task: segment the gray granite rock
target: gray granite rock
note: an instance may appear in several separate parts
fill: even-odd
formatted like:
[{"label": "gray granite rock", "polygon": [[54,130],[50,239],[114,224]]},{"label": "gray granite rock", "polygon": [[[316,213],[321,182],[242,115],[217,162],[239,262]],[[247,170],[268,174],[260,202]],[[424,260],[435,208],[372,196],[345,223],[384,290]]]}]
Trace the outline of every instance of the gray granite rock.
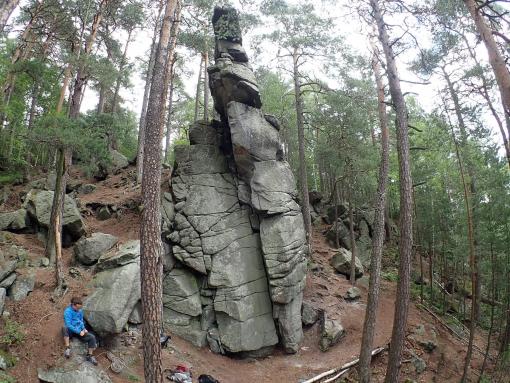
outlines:
[{"label": "gray granite rock", "polygon": [[320,349],[324,352],[330,349],[334,345],[338,343],[345,334],[345,331],[342,325],[337,321],[325,318],[322,324],[321,329],[321,336],[319,344]]},{"label": "gray granite rock", "polygon": [[0,230],[17,231],[22,230],[27,228],[28,218],[26,209],[19,209],[12,212],[8,212],[0,213]]},{"label": "gray granite rock", "polygon": [[107,253],[100,257],[96,265],[96,270],[99,271],[110,269],[122,266],[131,263],[135,263],[139,261],[140,253],[140,240],[131,240],[119,246],[118,250],[114,252]]},{"label": "gray granite rock", "polygon": [[[352,255],[350,251],[346,249],[340,248],[336,254],[330,259],[330,265],[334,267],[336,271],[340,273],[349,277],[350,275],[351,263],[351,259]],[[362,276],[364,272],[364,268],[359,259],[356,256],[355,261],[355,275],[357,279]]]},{"label": "gray granite rock", "polygon": [[136,304],[141,299],[140,282],[140,269],[139,262],[131,262],[123,266],[105,270],[100,272],[95,275],[92,283],[94,288],[93,293],[86,298],[83,308],[85,318],[96,333],[101,336],[120,333],[126,323]]},{"label": "gray granite rock", "polygon": [[98,233],[94,233],[89,237],[80,239],[74,246],[74,255],[79,262],[85,265],[93,265],[103,254],[109,250],[118,242],[118,238],[110,234]]},{"label": "gray granite rock", "polygon": [[311,304],[309,302],[303,301],[301,316],[302,321],[303,325],[308,326],[310,326],[316,323],[319,318],[319,314],[317,309]]},{"label": "gray granite rock", "polygon": [[19,301],[24,299],[34,289],[35,283],[35,275],[31,274],[26,275],[22,275],[18,276],[12,285],[9,289],[8,296],[15,301]]}]

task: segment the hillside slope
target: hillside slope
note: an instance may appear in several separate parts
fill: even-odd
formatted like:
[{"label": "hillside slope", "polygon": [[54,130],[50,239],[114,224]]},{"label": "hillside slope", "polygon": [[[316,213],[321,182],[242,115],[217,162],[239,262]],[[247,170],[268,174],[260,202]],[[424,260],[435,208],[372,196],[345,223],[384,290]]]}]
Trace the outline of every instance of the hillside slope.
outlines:
[{"label": "hillside slope", "polygon": [[[191,367],[195,377],[206,372],[224,383],[273,382],[298,382],[355,359],[359,351],[367,291],[366,278],[362,278],[358,284],[362,295],[360,300],[352,302],[343,298],[350,285],[344,276],[337,274],[329,264],[329,259],[334,253],[318,229],[313,236],[313,270],[308,273],[305,301],[326,312],[327,317],[338,320],[346,330],[346,335],[339,343],[326,352],[320,352],[318,345],[320,327],[318,323],[305,329],[305,339],[298,354],[289,355],[277,349],[272,356],[260,359],[236,359],[214,354],[208,350],[197,348],[174,336],[169,347],[163,351],[163,368],[172,368],[178,364],[185,364]],[[60,332],[62,324],[62,313],[72,295],[86,295],[91,292],[87,284],[92,277],[93,270],[74,263],[72,249],[64,249],[65,273],[69,286],[66,295],[61,299],[52,302],[53,272],[52,268],[30,267],[19,269],[19,273],[36,272],[36,289],[24,300],[19,302],[7,301],[6,309],[10,314],[9,319],[20,323],[25,337],[23,342],[10,348],[9,352],[18,358],[18,363],[8,372],[20,382],[37,382],[37,368],[50,368],[63,363],[63,346]],[[459,382],[466,346],[430,314],[412,304],[409,317],[405,357],[402,369],[402,381],[409,380],[419,382]],[[134,169],[130,168],[101,182],[81,179],[83,183],[95,183],[96,188],[92,193],[78,196],[88,233],[101,232],[116,235],[121,243],[138,238],[140,220],[137,211],[140,190],[133,182]],[[105,370],[114,382],[143,381],[140,329],[132,328],[121,337],[96,351],[100,367]],[[392,329],[395,289],[395,282],[383,281],[376,330],[375,347],[388,344]],[[44,245],[35,234],[18,234],[8,233],[1,236],[0,250],[7,251],[13,244],[25,248],[32,265],[39,265],[38,260],[44,253]],[[122,356],[128,365],[118,376],[109,367],[111,363],[107,358],[107,350]],[[27,185],[21,185],[11,190],[11,197],[1,210],[12,210],[20,206],[19,194]],[[375,357],[375,382],[383,381],[387,353]],[[106,220],[97,220],[98,206],[114,206],[117,216]],[[437,346],[430,354],[417,342],[416,337],[433,338]],[[426,363],[425,369],[420,375],[416,371],[416,355]],[[475,352],[472,365],[476,371],[481,364],[482,358],[480,352]],[[485,342],[480,335],[476,343],[480,350],[485,349]],[[166,173],[163,188],[169,179]],[[5,317],[1,327],[4,332]]]}]

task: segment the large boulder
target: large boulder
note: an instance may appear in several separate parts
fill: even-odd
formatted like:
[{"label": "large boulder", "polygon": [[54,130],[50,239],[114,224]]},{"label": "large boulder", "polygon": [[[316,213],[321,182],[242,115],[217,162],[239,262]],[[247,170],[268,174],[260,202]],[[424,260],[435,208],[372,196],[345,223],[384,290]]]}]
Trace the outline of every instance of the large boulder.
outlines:
[{"label": "large boulder", "polygon": [[29,275],[24,275],[17,277],[13,284],[9,289],[8,296],[15,301],[19,301],[24,299],[34,289],[35,283],[35,275],[31,274],[27,274]]},{"label": "large boulder", "polygon": [[330,229],[326,233],[326,237],[328,241],[332,246],[336,246],[336,238],[338,235],[338,242],[339,246],[349,250],[351,249],[350,234],[349,229],[342,220],[338,220],[337,222],[332,225]]},{"label": "large boulder", "polygon": [[175,268],[166,275],[163,281],[163,305],[168,308],[183,314],[191,316],[199,316],[202,312],[202,308],[198,283],[196,277],[189,271],[185,269],[177,269]]},{"label": "large boulder", "polygon": [[83,308],[85,318],[96,333],[101,336],[120,333],[125,325],[136,304],[141,299],[140,282],[140,267],[139,262],[133,262],[120,267],[105,270],[96,274],[93,280],[94,292],[85,300]]},{"label": "large boulder", "polygon": [[59,368],[47,370],[39,369],[38,372],[38,377],[41,382],[48,383],[110,383],[112,382],[107,373],[98,368],[93,366],[88,363],[83,363],[83,364],[66,368]]},{"label": "large boulder", "polygon": [[84,265],[93,265],[103,254],[109,250],[118,242],[118,238],[112,235],[101,233],[94,233],[89,237],[80,239],[74,246],[74,253],[77,260]]},{"label": "large boulder", "polygon": [[140,240],[131,240],[119,246],[118,250],[114,252],[107,253],[100,257],[96,266],[96,270],[99,271],[110,269],[126,265],[130,263],[134,263],[139,261],[140,253]]},{"label": "large boulder", "polygon": [[0,213],[0,230],[19,231],[27,228],[28,218],[26,209],[20,209],[15,211],[11,212]]},{"label": "large boulder", "polygon": [[[38,190],[33,189],[27,194],[24,205],[30,217],[41,227],[45,229],[49,228],[54,191]],[[85,234],[85,227],[79,210],[76,205],[76,202],[70,196],[66,195],[64,200],[63,219],[63,237],[64,243],[70,244],[72,242],[76,241]]]},{"label": "large boulder", "polygon": [[0,264],[0,281],[2,281],[8,277],[15,270],[17,266],[17,260],[8,260],[10,261],[5,261],[1,263]]},{"label": "large boulder", "polygon": [[[334,267],[336,271],[348,277],[350,276],[351,264],[352,253],[348,250],[341,248],[330,260],[330,265]],[[355,275],[357,279],[363,276],[364,270],[363,266],[360,260],[356,256],[355,261]]]}]

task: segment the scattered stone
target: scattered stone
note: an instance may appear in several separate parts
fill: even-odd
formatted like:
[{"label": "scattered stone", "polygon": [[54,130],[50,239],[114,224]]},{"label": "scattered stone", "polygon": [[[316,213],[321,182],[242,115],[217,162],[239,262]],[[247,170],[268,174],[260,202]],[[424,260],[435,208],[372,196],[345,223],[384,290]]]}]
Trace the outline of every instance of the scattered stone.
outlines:
[{"label": "scattered stone", "polygon": [[17,277],[17,274],[15,273],[11,273],[10,275],[3,279],[0,283],[0,288],[3,288],[7,289],[8,288],[13,284]]},{"label": "scattered stone", "polygon": [[89,363],[83,363],[77,368],[74,366],[69,366],[72,368],[64,369],[38,370],[38,376],[39,380],[45,383],[113,383],[107,374],[107,373],[98,368],[93,366]]},{"label": "scattered stone", "polygon": [[0,265],[0,281],[2,281],[8,276],[16,269],[17,265],[17,260],[13,260],[5,262],[4,263]]},{"label": "scattered stone", "polygon": [[346,295],[345,294],[345,299],[351,301],[358,300],[361,296],[361,292],[359,288],[353,286],[348,289]]},{"label": "scattered stone", "polygon": [[27,211],[24,209],[21,209],[11,212],[0,213],[0,230],[19,231],[27,228],[27,224],[28,220]]},{"label": "scattered stone", "polygon": [[49,258],[45,257],[41,257],[39,261],[41,267],[48,267],[50,265],[50,261]]},{"label": "scattered stone", "polygon": [[125,243],[120,246],[117,252],[112,255],[106,254],[99,258],[98,262],[96,266],[96,270],[99,271],[110,269],[126,265],[130,263],[138,262],[140,255],[140,240],[132,240]]},{"label": "scattered stone", "polygon": [[0,288],[0,316],[3,312],[3,311],[5,303],[6,293],[6,289],[4,288]]},{"label": "scattered stone", "polygon": [[132,262],[120,267],[105,270],[100,272],[95,275],[93,280],[94,292],[85,300],[83,308],[85,318],[96,333],[101,336],[120,333],[126,324],[131,313],[134,307],[141,297],[140,286],[140,267],[139,262]]},{"label": "scattered stone", "polygon": [[436,349],[438,345],[437,334],[435,330],[432,326],[428,332],[424,324],[420,324],[411,330],[410,338],[423,347],[426,352],[431,353]]},{"label": "scattered stone", "polygon": [[304,301],[302,307],[302,312],[301,317],[303,325],[308,326],[310,326],[316,323],[319,318],[319,314],[317,309],[316,309],[308,302]]},{"label": "scattered stone", "polygon": [[[350,251],[346,249],[341,248],[330,260],[330,265],[334,267],[338,272],[348,277],[350,276],[351,262],[352,255]],[[355,261],[355,277],[359,278],[363,276],[364,270],[363,266],[358,258],[356,256]]]},{"label": "scattered stone", "polygon": [[86,185],[81,185],[77,190],[79,194],[89,194],[93,193],[96,189],[97,188],[96,185],[92,184],[84,184]]},{"label": "scattered stone", "polygon": [[320,349],[324,352],[334,345],[338,343],[345,334],[345,330],[341,324],[334,320],[324,318],[321,328],[321,336],[319,344]]},{"label": "scattered stone", "polygon": [[426,370],[427,366],[425,361],[421,358],[415,354],[413,352],[412,357],[412,363],[414,367],[417,374],[421,374],[422,373]]},{"label": "scattered stone", "polygon": [[99,210],[97,214],[97,218],[102,221],[110,219],[112,216],[112,214],[107,206],[102,206]]},{"label": "scattered stone", "polygon": [[109,250],[118,242],[118,238],[110,234],[98,233],[94,233],[89,237],[80,239],[74,246],[74,253],[77,260],[84,265],[91,265],[97,261],[105,252]]},{"label": "scattered stone", "polygon": [[35,275],[22,275],[17,278],[9,290],[9,295],[14,301],[18,301],[22,300],[27,297],[28,294],[34,289],[35,283]]},{"label": "scattered stone", "polygon": [[75,267],[70,267],[68,271],[69,275],[73,278],[81,278],[81,273],[79,269]]}]

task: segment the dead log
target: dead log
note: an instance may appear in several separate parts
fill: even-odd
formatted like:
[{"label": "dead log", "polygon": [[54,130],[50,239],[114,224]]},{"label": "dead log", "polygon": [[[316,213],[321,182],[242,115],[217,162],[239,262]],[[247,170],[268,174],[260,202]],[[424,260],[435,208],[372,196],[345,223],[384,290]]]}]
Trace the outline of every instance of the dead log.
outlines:
[{"label": "dead log", "polygon": [[[302,382],[303,383],[310,383],[319,382],[322,378],[327,378],[334,374],[338,374],[333,377],[333,380],[329,379],[323,382],[331,382],[340,377],[345,373],[352,367],[359,363],[359,358],[349,362],[338,368],[332,369],[322,373],[314,377]],[[382,352],[388,348],[388,346],[383,346],[385,347],[380,347],[373,350],[371,354],[372,357]]]}]

